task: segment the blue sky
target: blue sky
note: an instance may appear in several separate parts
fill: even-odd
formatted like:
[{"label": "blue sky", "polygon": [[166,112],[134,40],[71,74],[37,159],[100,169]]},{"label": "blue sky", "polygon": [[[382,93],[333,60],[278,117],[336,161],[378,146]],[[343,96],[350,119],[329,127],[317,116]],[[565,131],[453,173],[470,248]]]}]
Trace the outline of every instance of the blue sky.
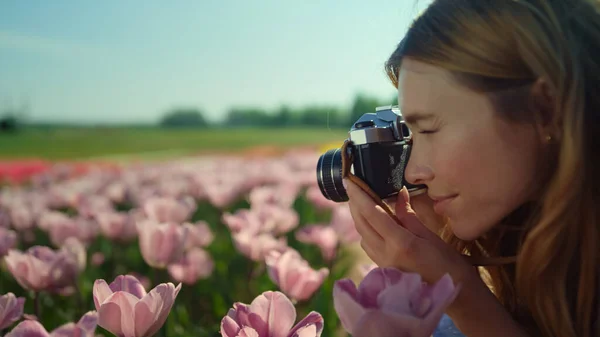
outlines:
[{"label": "blue sky", "polygon": [[155,122],[168,109],[174,107],[200,107],[212,121],[223,118],[228,109],[235,106],[249,106],[273,109],[284,103],[294,107],[318,104],[349,107],[354,96],[360,92],[387,99],[396,93],[383,72],[383,64],[402,37],[411,21],[430,1],[419,0],[380,0],[333,0],[277,1],[273,0],[121,1],[40,1],[2,0],[0,6],[0,109],[29,102],[29,119],[40,121],[103,122]]}]

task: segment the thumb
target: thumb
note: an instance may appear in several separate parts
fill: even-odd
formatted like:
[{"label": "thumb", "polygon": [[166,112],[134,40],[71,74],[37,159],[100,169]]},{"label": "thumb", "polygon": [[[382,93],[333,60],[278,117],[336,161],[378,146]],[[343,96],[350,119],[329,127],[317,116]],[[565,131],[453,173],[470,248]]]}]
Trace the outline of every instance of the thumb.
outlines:
[{"label": "thumb", "polygon": [[410,203],[410,196],[408,191],[405,185],[399,192],[396,200],[395,209],[396,216],[404,226],[404,227],[417,236],[426,239],[432,239],[437,236],[430,230],[425,226],[417,216]]}]

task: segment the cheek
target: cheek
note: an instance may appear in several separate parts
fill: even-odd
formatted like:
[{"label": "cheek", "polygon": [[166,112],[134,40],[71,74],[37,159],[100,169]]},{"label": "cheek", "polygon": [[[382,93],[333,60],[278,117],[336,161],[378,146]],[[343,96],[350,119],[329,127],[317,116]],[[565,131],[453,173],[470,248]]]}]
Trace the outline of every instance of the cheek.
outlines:
[{"label": "cheek", "polygon": [[482,128],[479,132],[467,131],[445,142],[445,146],[436,151],[435,160],[435,179],[437,183],[438,193],[458,193],[459,195],[449,213],[450,226],[458,237],[464,240],[472,240],[489,230],[503,218],[527,199],[532,188],[531,182],[535,173],[536,162],[535,155],[536,151],[527,137],[515,140],[520,144],[509,144],[493,132],[485,132]]},{"label": "cheek", "polygon": [[478,147],[478,143],[472,141],[473,136],[463,133],[443,140],[443,145],[437,146],[433,149],[432,161],[435,175],[437,193],[445,194],[456,193],[461,193],[470,183],[481,158],[479,154],[481,151]]}]

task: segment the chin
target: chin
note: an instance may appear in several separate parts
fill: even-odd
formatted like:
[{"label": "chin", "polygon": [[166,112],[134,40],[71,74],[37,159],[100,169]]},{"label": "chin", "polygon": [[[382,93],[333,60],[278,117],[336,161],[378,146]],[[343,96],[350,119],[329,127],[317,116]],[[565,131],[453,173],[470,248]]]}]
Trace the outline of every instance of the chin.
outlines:
[{"label": "chin", "polygon": [[472,241],[478,238],[486,232],[484,231],[480,224],[478,225],[469,221],[461,219],[456,219],[448,218],[448,224],[454,235],[458,238],[464,241]]}]

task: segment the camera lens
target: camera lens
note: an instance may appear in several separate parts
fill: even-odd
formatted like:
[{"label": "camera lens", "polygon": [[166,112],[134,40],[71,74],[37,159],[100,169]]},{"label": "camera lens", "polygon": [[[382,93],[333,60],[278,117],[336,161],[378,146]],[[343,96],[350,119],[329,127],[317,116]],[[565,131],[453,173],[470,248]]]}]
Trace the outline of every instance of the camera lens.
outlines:
[{"label": "camera lens", "polygon": [[337,202],[344,202],[349,200],[342,182],[342,156],[341,149],[334,149],[326,152],[319,158],[316,169],[317,177],[317,181],[322,194],[328,199]]}]

